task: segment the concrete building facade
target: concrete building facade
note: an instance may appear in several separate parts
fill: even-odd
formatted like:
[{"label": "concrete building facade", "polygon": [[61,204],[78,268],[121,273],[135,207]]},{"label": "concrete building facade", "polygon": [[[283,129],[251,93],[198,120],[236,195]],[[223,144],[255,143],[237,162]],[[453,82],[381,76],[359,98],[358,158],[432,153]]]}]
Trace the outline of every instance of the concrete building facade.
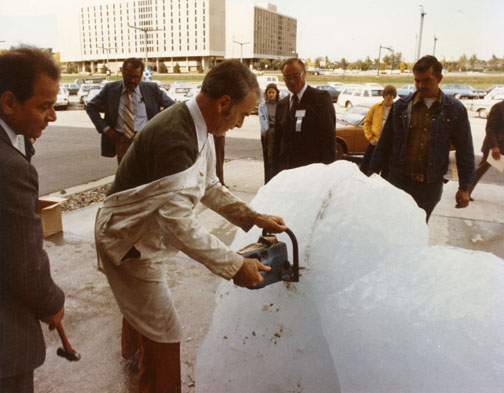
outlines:
[{"label": "concrete building facade", "polygon": [[255,5],[246,5],[228,6],[226,20],[226,58],[240,58],[246,63],[256,67],[260,59],[285,59],[296,56],[297,19],[277,13],[277,6],[267,3]]},{"label": "concrete building facade", "polygon": [[162,61],[170,73],[178,63],[181,72],[190,72],[208,68],[216,62],[223,59],[225,55],[225,40],[226,0],[138,0],[136,1],[121,1],[98,4],[94,3],[80,7],[78,13],[59,16],[60,55],[62,62],[75,62],[81,71],[95,72],[108,63],[112,72],[118,71],[125,58],[134,57],[145,59],[147,50],[149,63],[155,63],[157,69]]}]

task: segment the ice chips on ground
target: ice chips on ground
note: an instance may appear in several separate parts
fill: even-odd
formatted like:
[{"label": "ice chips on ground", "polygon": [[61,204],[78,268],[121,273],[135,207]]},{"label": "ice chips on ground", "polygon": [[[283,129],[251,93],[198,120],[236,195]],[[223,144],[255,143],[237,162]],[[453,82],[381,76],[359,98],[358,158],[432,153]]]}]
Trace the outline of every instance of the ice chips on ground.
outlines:
[{"label": "ice chips on ground", "polygon": [[[339,161],[329,166],[314,165],[283,172],[260,190],[252,204],[258,211],[280,215],[297,236],[302,275],[298,284],[277,283],[256,291],[245,290],[225,281],[219,288],[213,321],[199,353],[196,365],[196,391],[200,393],[274,393],[299,392],[310,393],[359,392],[486,393],[501,392],[504,382],[504,261],[491,254],[447,247],[428,246],[428,232],[424,213],[407,194],[394,188],[378,176],[366,178],[353,163]],[[255,229],[246,234],[239,231],[231,247],[238,249],[257,240],[260,231]],[[293,255],[289,238],[280,234],[279,239],[289,244],[289,258]]]}]

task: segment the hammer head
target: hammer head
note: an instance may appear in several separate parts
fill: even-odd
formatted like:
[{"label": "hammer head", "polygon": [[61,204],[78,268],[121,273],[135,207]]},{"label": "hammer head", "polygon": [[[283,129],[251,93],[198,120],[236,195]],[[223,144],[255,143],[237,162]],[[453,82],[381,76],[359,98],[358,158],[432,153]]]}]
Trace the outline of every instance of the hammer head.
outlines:
[{"label": "hammer head", "polygon": [[78,361],[81,359],[81,355],[75,351],[69,352],[63,348],[61,347],[60,346],[57,350],[57,354],[58,356],[63,357],[70,361]]}]

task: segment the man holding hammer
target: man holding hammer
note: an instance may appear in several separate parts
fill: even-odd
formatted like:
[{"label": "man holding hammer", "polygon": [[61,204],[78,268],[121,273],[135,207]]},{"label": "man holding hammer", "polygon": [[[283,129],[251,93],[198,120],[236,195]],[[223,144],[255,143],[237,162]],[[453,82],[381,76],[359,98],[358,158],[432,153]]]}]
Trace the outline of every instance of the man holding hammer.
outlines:
[{"label": "man holding hammer", "polygon": [[10,50],[0,57],[0,393],[30,393],[34,391],[33,380],[33,370],[43,364],[45,357],[45,346],[40,321],[47,323],[52,330],[59,325],[64,313],[64,294],[51,278],[48,256],[43,248],[41,221],[37,213],[38,189],[38,174],[18,145],[18,134],[27,139],[38,139],[49,122],[57,120],[54,108],[59,87],[60,70],[52,58],[40,50],[28,46]]}]

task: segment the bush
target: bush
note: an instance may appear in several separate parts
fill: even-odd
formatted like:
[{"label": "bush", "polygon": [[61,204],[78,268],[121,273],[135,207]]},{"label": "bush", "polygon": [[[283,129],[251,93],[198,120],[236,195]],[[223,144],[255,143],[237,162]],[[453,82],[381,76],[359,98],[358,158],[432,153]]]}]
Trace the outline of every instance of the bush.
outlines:
[{"label": "bush", "polygon": [[166,66],[164,62],[160,62],[159,65],[159,67],[158,72],[164,74],[166,74],[168,71]]},{"label": "bush", "polygon": [[174,67],[173,72],[178,74],[181,73],[180,66],[178,62],[177,62]]},{"label": "bush", "polygon": [[70,74],[77,74],[79,72],[78,67],[75,63],[71,62],[72,63],[68,63],[66,67],[66,72]]}]

